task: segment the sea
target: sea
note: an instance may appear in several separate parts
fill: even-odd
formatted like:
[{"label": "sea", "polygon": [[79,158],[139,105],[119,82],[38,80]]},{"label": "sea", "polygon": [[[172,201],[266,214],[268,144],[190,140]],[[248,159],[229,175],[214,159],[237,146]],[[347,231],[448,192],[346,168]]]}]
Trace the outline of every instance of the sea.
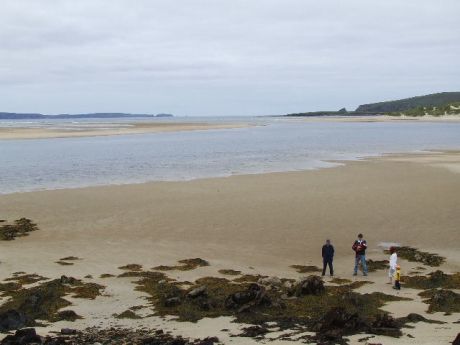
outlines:
[{"label": "sea", "polygon": [[133,120],[150,122],[155,121],[226,123],[247,123],[251,126],[244,128],[173,132],[94,137],[15,140],[0,140],[0,194],[105,185],[140,183],[151,181],[179,181],[236,175],[306,170],[334,167],[342,161],[356,160],[385,154],[434,150],[460,149],[460,122],[424,122],[408,121],[386,122],[352,122],[304,121],[292,118],[262,117],[218,117],[194,118],[188,117],[165,119],[81,119],[77,121],[65,119],[55,120],[0,120],[0,127],[42,127],[76,131],[88,128],[110,128],[129,125]]}]

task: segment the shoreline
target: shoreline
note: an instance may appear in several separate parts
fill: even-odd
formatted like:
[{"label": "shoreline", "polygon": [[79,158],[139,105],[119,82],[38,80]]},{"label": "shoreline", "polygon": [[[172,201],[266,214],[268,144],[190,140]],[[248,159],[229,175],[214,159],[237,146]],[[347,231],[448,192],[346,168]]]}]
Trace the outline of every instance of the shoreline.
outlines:
[{"label": "shoreline", "polygon": [[451,122],[460,122],[460,114],[458,115],[451,115],[437,116],[427,115],[418,117],[401,115],[402,116],[378,115],[353,115],[345,116],[347,115],[339,116],[334,115],[314,116],[279,116],[279,117],[298,121],[301,120],[305,122],[377,122],[425,122],[429,123],[436,122],[442,122],[446,123]]},{"label": "shoreline", "polygon": [[0,140],[18,140],[41,139],[70,138],[127,135],[156,133],[188,131],[211,130],[248,128],[251,124],[239,123],[232,124],[228,123],[217,124],[209,123],[183,122],[178,123],[172,122],[158,122],[154,123],[136,122],[116,122],[102,123],[105,127],[114,127],[112,128],[99,128],[95,125],[101,125],[101,123],[96,123],[91,127],[76,129],[56,129],[44,127],[40,128],[20,127],[0,127]]}]

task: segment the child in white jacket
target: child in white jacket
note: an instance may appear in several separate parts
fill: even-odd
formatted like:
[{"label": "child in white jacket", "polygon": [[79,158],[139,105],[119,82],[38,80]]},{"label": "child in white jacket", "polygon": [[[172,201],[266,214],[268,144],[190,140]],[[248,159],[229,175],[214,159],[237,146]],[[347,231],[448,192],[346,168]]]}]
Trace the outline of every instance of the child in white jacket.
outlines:
[{"label": "child in white jacket", "polygon": [[390,250],[391,255],[389,261],[389,283],[387,284],[392,284],[393,282],[393,278],[395,274],[396,270],[397,262],[397,254],[396,249],[395,247],[391,247]]}]

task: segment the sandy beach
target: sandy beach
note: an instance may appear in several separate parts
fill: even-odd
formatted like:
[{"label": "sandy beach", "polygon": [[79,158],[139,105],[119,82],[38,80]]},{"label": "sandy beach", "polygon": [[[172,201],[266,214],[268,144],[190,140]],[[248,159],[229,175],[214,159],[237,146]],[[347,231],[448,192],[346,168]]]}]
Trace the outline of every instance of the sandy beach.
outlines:
[{"label": "sandy beach", "polygon": [[75,126],[73,128],[68,126],[61,128],[57,126],[31,127],[0,127],[0,140],[29,139],[59,138],[78,137],[107,136],[120,135],[183,131],[222,129],[243,128],[249,125],[242,123],[243,124],[235,123],[231,124],[221,123],[177,122],[156,122],[152,123],[140,122],[134,122],[130,123],[126,122],[120,123],[113,122],[111,123],[92,123],[87,124],[83,127]]},{"label": "sandy beach", "polygon": [[[376,261],[387,258],[379,244],[386,242],[395,242],[441,255],[448,259],[439,269],[451,273],[460,271],[460,257],[459,252],[460,152],[432,152],[423,154],[394,155],[346,163],[334,168],[297,172],[237,176],[181,182],[164,182],[10,194],[0,196],[0,218],[10,220],[26,217],[37,223],[40,229],[26,237],[1,243],[1,267],[0,278],[4,279],[19,271],[55,278],[63,274],[80,278],[91,275],[92,281],[108,286],[104,295],[88,302],[72,298],[72,309],[85,318],[74,322],[56,322],[43,330],[55,330],[65,326],[82,328],[95,325],[155,325],[186,336],[214,335],[237,344],[257,343],[247,338],[229,338],[229,332],[218,331],[226,328],[235,331],[241,326],[230,322],[232,318],[205,319],[195,324],[166,321],[154,316],[134,321],[114,319],[111,315],[136,305],[145,305],[142,292],[135,291],[130,279],[98,278],[101,274],[119,274],[121,265],[136,263],[147,269],[160,265],[174,265],[180,259],[200,257],[210,262],[210,266],[188,271],[172,271],[167,273],[171,278],[191,281],[207,276],[223,276],[217,272],[222,269],[233,269],[246,273],[297,279],[303,276],[289,266],[296,264],[321,266],[320,249],[325,239],[330,237],[336,249],[335,267],[337,277],[352,279],[353,254],[350,248],[358,232],[364,233],[370,247],[368,257]],[[371,340],[385,344],[446,344],[454,339],[458,329],[458,314],[446,316],[441,313],[426,314],[427,305],[422,303],[417,290],[407,289],[400,293],[414,301],[390,303],[384,308],[398,316],[412,312],[420,313],[428,318],[446,321],[445,325],[418,323],[415,328],[406,331],[416,338],[403,337],[398,339],[378,337]],[[375,283],[361,288],[363,292],[379,291],[395,294],[386,283],[386,271],[378,271],[365,278]],[[68,256],[82,258],[67,266],[56,264],[59,259]],[[406,273],[420,265],[402,260],[401,265]],[[352,336],[351,343],[360,344],[358,337]]]}]

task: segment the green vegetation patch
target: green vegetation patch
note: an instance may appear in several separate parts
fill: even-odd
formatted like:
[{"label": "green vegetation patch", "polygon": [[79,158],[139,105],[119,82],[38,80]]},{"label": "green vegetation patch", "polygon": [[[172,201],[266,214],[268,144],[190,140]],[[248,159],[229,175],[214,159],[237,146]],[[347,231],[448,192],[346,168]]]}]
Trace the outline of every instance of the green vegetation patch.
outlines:
[{"label": "green vegetation patch", "polygon": [[431,273],[426,276],[402,276],[401,280],[404,284],[405,287],[424,290],[440,288],[455,289],[460,287],[460,273],[450,274],[446,274],[439,270]]},{"label": "green vegetation patch", "polygon": [[30,232],[38,230],[38,226],[29,219],[25,218],[21,218],[14,221],[13,224],[5,224],[0,226],[0,240],[13,240],[17,237],[21,237],[28,236]]},{"label": "green vegetation patch", "polygon": [[[399,258],[405,259],[411,262],[419,262],[432,267],[437,267],[445,262],[445,258],[433,253],[425,252],[421,251],[416,248],[414,248],[407,246],[403,246],[396,249]],[[389,253],[388,251],[385,252]]]},{"label": "green vegetation patch", "polygon": [[161,265],[153,268],[154,270],[163,271],[178,270],[183,271],[187,271],[195,269],[199,267],[202,267],[209,266],[209,262],[200,258],[194,258],[190,259],[185,259],[178,261],[181,265],[169,266]]},{"label": "green vegetation patch", "polygon": [[443,312],[447,314],[456,313],[460,313],[460,294],[450,290],[442,289],[432,289],[430,290],[424,291],[419,294],[421,297],[426,298],[425,303],[429,304],[428,313],[438,312]]},{"label": "green vegetation patch", "polygon": [[295,269],[298,273],[308,273],[317,272],[321,272],[321,270],[319,267],[310,265],[305,266],[303,265],[291,265],[290,267]]}]

